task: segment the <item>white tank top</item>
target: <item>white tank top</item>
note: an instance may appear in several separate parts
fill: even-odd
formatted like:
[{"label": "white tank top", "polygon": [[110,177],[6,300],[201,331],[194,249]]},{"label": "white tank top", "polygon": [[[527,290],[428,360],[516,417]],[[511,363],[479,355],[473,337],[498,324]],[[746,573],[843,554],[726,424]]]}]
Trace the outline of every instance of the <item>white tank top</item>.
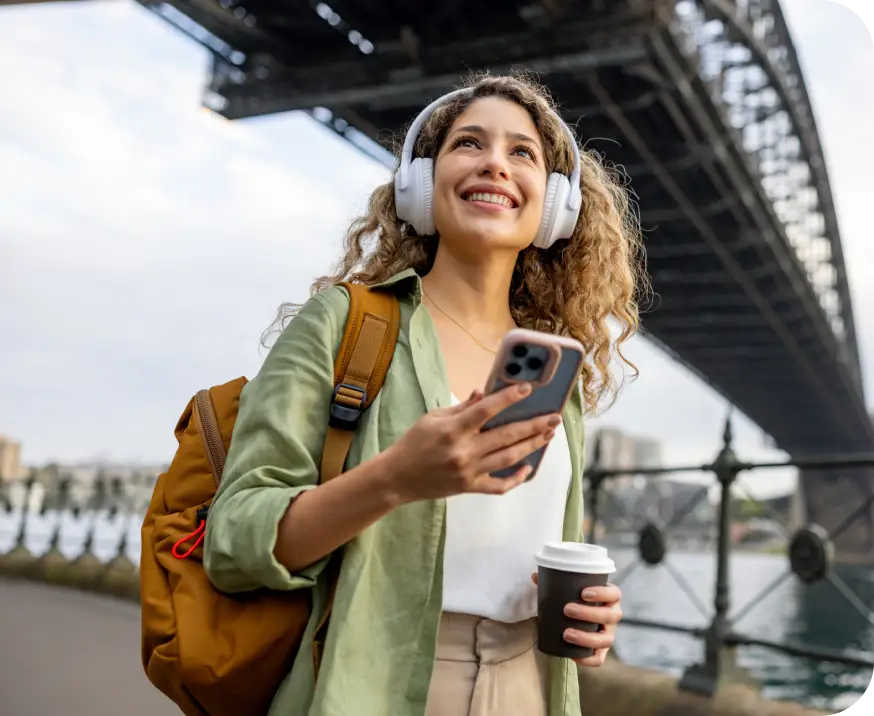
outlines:
[{"label": "white tank top", "polygon": [[566,505],[572,473],[571,459],[565,430],[562,424],[547,448],[538,472],[532,480],[503,495],[466,494],[447,498],[447,529],[444,559],[443,610],[480,616],[505,623],[513,623],[535,617],[537,612],[536,590],[530,575],[537,570],[533,557],[545,542],[561,540]]}]

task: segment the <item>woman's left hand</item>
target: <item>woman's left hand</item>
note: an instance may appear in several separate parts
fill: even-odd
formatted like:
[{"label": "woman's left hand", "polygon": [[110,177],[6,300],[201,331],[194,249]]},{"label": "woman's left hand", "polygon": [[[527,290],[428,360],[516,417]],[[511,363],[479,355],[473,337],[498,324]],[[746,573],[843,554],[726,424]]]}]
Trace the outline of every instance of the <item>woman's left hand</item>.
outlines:
[{"label": "woman's left hand", "polygon": [[[621,592],[618,586],[610,584],[602,587],[593,587],[585,589],[581,595],[581,599],[588,604],[570,603],[565,606],[564,613],[568,618],[595,623],[601,625],[597,632],[591,633],[573,629],[567,629],[563,638],[570,643],[594,649],[595,653],[591,657],[575,660],[580,666],[591,667],[600,667],[604,662],[608,653],[614,642],[617,625],[622,620]],[[537,585],[537,574],[533,573],[532,580]]]}]

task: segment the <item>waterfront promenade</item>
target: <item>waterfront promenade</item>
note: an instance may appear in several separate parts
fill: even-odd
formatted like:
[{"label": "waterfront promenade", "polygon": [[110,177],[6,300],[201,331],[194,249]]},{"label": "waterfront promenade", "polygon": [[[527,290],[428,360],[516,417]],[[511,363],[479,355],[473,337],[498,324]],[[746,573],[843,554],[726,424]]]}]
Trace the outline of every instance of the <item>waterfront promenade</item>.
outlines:
[{"label": "waterfront promenade", "polygon": [[[146,681],[139,659],[139,606],[134,602],[50,584],[14,580],[0,576],[0,644],[9,645],[0,664],[0,704],[3,716],[45,716],[62,713],[73,716],[180,716],[176,708]],[[817,716],[830,711],[814,711],[798,705],[765,700],[741,685],[731,686],[711,700],[677,692],[675,679],[659,672],[638,669],[612,660],[600,670],[582,670],[580,687],[586,716],[626,716],[634,711],[638,716],[801,716]]]},{"label": "waterfront promenade", "polygon": [[178,710],[147,682],[139,658],[139,606],[133,603],[56,586],[9,580],[0,577],[0,642],[5,646],[0,668],[0,711],[6,716],[49,716],[54,714],[73,716],[179,716]]}]

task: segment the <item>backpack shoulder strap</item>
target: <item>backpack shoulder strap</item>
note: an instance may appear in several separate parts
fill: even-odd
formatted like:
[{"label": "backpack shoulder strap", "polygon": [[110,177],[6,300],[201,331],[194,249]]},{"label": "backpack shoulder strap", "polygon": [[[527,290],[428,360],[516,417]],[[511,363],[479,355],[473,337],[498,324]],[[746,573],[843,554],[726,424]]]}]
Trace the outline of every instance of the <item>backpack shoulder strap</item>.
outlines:
[{"label": "backpack shoulder strap", "polygon": [[321,482],[332,479],[341,473],[361,414],[372,402],[382,387],[394,352],[400,326],[400,311],[397,298],[392,292],[373,290],[363,284],[343,283],[350,296],[350,308],[342,340],[334,363],[334,389],[330,411],[330,418],[321,461]]}]

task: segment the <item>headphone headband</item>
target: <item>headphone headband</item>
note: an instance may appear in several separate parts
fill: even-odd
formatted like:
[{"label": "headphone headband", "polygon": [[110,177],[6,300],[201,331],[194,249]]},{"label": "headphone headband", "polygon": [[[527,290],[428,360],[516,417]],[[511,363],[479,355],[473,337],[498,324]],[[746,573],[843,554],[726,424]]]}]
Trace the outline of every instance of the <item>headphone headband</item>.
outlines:
[{"label": "headphone headband", "polygon": [[[408,222],[420,236],[435,235],[436,229],[433,207],[434,192],[433,188],[434,160],[429,157],[413,158],[414,149],[422,127],[437,108],[459,96],[474,97],[475,89],[463,88],[449,93],[432,102],[416,117],[406,135],[397,172],[394,181],[396,214],[400,220]],[[557,112],[553,112],[571,144],[574,160],[573,170],[570,176],[554,171],[550,173],[546,183],[541,223],[531,243],[538,248],[547,249],[558,240],[570,238],[574,231],[582,206],[582,193],[580,185],[581,167],[580,151],[573,133]]]},{"label": "headphone headband", "polygon": [[[473,95],[473,90],[469,88],[462,88],[453,91],[433,101],[420,112],[411,125],[406,135],[402,151],[399,168],[395,180],[401,190],[407,189],[410,179],[410,165],[412,164],[415,145],[421,129],[436,109],[459,96],[468,95]],[[553,110],[552,115],[557,119],[564,131],[571,145],[574,159],[574,166],[569,180],[572,187],[579,186],[581,167],[581,160],[578,146],[575,138],[567,123]]]}]

